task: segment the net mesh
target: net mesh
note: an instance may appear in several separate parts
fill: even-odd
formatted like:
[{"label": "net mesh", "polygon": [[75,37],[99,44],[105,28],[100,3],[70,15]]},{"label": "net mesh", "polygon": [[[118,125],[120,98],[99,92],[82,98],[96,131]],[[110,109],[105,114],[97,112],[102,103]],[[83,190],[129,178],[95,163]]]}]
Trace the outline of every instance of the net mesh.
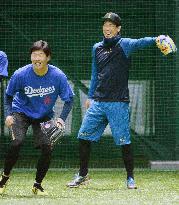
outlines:
[{"label": "net mesh", "polygon": [[[9,61],[9,76],[11,76],[16,69],[30,63],[29,48],[33,42],[42,39],[47,41],[50,45],[52,49],[52,58],[51,63],[64,71],[67,75],[75,93],[75,99],[74,106],[66,122],[66,137],[62,143],[56,146],[53,154],[52,167],[61,167],[65,168],[78,167],[78,142],[76,138],[83,117],[85,112],[84,103],[87,96],[91,73],[91,50],[94,43],[102,40],[102,23],[101,18],[107,12],[112,11],[119,14],[122,19],[122,37],[138,38],[149,36],[157,36],[161,34],[167,34],[173,38],[176,43],[175,35],[179,33],[179,18],[177,12],[179,13],[179,1],[169,1],[165,0],[161,1],[154,0],[138,1],[119,1],[115,0],[111,1],[103,0],[104,1],[62,0],[33,0],[29,1],[15,0],[7,0],[0,3],[0,41],[1,49],[7,53]],[[177,121],[179,115],[177,111],[178,93],[177,78],[178,74],[177,69],[178,61],[178,57],[171,55],[164,58],[156,47],[152,47],[136,52],[132,57],[132,67],[130,71],[129,87],[131,100],[130,104],[131,116],[131,134],[136,164],[136,166],[146,167],[149,160],[175,160],[178,158]],[[121,158],[121,151],[119,147],[116,147],[111,136],[110,128],[107,127],[99,143],[93,144],[90,165],[92,167],[118,167],[123,166]],[[16,166],[19,167],[34,167],[36,159],[39,154],[38,150],[34,150],[31,129],[29,129],[24,145],[21,151],[21,156]],[[7,81],[3,81],[1,85],[1,119],[0,156],[2,164],[9,141],[8,129],[4,127],[3,104],[3,96]],[[59,113],[63,104],[59,100],[56,105],[55,110]]]}]

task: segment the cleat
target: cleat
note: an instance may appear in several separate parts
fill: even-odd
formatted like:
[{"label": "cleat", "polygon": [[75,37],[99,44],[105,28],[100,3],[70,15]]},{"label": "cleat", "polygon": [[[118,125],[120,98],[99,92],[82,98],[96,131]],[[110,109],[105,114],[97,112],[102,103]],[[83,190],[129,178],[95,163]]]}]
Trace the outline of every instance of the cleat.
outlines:
[{"label": "cleat", "polygon": [[127,188],[130,189],[137,189],[137,187],[136,187],[134,179],[131,177],[130,176],[127,180]]},{"label": "cleat", "polygon": [[32,192],[36,195],[40,196],[44,196],[47,195],[47,192],[45,192],[41,185],[42,184],[36,183],[34,183],[32,190]]},{"label": "cleat", "polygon": [[80,186],[81,185],[86,185],[89,181],[90,180],[88,175],[81,177],[83,176],[79,176],[79,172],[78,174],[76,174],[73,181],[69,182],[66,186],[70,188],[75,188]]},{"label": "cleat", "polygon": [[5,191],[5,187],[6,189],[7,182],[9,178],[9,177],[2,174],[0,180],[0,195],[2,195]]}]

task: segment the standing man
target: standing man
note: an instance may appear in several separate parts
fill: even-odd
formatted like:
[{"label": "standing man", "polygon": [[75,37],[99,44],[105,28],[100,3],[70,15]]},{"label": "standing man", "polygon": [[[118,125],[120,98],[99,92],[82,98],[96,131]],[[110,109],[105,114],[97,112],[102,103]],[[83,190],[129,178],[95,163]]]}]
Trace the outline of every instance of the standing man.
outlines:
[{"label": "standing man", "polygon": [[[127,188],[132,189],[136,188],[133,171],[134,167],[133,156],[131,146],[129,119],[129,93],[128,84],[130,61],[130,56],[134,51],[153,45],[166,36],[162,36],[157,38],[153,37],[147,37],[139,39],[122,38],[120,34],[121,26],[121,19],[116,13],[108,12],[103,18],[103,32],[104,36],[103,41],[95,44],[92,51],[92,72],[90,88],[88,95],[89,99],[85,102],[88,109],[83,120],[81,127],[78,134],[79,144],[80,166],[79,172],[73,181],[67,184],[68,187],[77,187],[84,183],[88,180],[88,165],[90,154],[91,142],[95,141],[96,142],[100,140],[101,135],[102,135],[107,124],[109,123],[111,129],[115,144],[121,146],[123,159],[127,174]],[[167,54],[176,50],[170,50],[170,47],[166,48],[164,46],[163,51]],[[91,100],[95,101],[90,106],[90,102]]]},{"label": "standing man", "polygon": [[41,185],[43,179],[48,171],[51,159],[52,147],[48,139],[44,137],[39,123],[45,122],[54,117],[53,107],[59,95],[64,104],[60,117],[56,119],[56,125],[59,127],[63,127],[66,119],[72,107],[73,101],[73,92],[68,82],[65,74],[58,68],[48,63],[51,57],[51,51],[47,42],[40,40],[41,41],[34,42],[30,50],[32,64],[29,64],[15,71],[8,84],[5,97],[6,115],[5,123],[12,131],[12,139],[5,160],[3,173],[0,182],[0,194],[4,193],[6,184],[10,176],[10,173],[18,158],[19,152],[22,145],[29,126],[32,126],[36,147],[41,150],[41,155],[38,161],[35,181],[32,190],[34,194],[42,195],[46,194]]},{"label": "standing man", "polygon": [[0,51],[0,83],[2,81],[3,77],[7,77],[8,75],[8,70],[7,72],[8,66],[8,62],[7,55],[2,51]]}]

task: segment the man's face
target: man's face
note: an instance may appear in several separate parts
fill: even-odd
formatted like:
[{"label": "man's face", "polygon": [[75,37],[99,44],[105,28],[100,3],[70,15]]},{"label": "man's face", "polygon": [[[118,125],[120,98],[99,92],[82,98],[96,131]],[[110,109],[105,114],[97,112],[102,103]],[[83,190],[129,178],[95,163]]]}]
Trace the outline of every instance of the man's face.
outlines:
[{"label": "man's face", "polygon": [[118,27],[110,21],[105,21],[103,25],[103,33],[105,38],[111,38],[117,35],[121,28],[121,26]]},{"label": "man's face", "polygon": [[44,68],[46,68],[47,65],[49,60],[50,60],[50,56],[47,57],[43,50],[35,50],[37,51],[33,51],[31,54],[31,60],[33,65],[35,69],[40,70]]}]

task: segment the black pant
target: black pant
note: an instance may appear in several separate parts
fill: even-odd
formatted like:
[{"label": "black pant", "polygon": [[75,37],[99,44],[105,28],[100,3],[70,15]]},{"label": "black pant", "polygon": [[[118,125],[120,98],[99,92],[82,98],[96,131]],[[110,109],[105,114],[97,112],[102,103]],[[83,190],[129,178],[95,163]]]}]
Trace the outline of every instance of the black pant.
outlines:
[{"label": "black pant", "polygon": [[12,142],[11,142],[5,159],[4,168],[4,173],[5,175],[9,175],[12,169],[16,162],[17,162],[21,146],[22,146],[27,130],[30,125],[32,125],[33,132],[35,140],[35,146],[41,149],[41,155],[38,161],[37,165],[36,182],[41,183],[47,172],[50,164],[51,158],[52,149],[51,146],[48,141],[44,136],[43,138],[43,134],[40,128],[40,122],[43,122],[49,120],[49,118],[45,118],[37,120],[36,119],[32,119],[26,116],[25,114],[21,113],[13,113],[14,122],[12,126]]}]

